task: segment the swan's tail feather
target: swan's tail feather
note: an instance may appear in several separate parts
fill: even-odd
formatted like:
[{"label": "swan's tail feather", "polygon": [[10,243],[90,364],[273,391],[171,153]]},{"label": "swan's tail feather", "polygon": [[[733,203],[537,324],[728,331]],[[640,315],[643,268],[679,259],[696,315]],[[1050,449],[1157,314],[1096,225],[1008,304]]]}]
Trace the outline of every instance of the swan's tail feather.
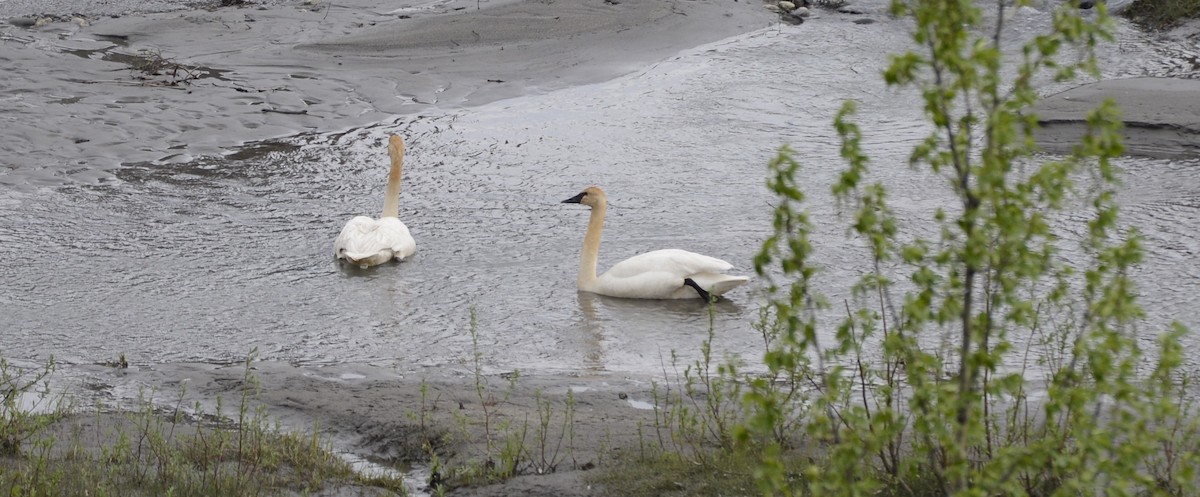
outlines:
[{"label": "swan's tail feather", "polygon": [[714,279],[707,287],[709,293],[715,296],[719,296],[748,282],[750,278],[742,276],[721,275],[725,277],[718,279]]},{"label": "swan's tail feather", "polygon": [[356,264],[371,258],[377,254],[371,253],[373,254],[348,253],[343,253],[341,258],[351,263]]},{"label": "swan's tail feather", "polygon": [[338,257],[353,265],[366,267],[381,264],[390,260],[393,256],[389,250],[370,253],[360,253],[342,252]]}]

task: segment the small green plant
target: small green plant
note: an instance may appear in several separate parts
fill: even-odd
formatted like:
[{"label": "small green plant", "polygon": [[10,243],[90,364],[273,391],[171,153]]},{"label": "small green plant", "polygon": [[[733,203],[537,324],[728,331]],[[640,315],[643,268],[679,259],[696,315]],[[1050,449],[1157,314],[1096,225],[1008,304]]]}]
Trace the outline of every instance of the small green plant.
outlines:
[{"label": "small green plant", "polygon": [[[498,375],[507,382],[502,390],[493,388],[483,370],[484,355],[479,345],[480,336],[476,311],[473,306],[470,311],[470,333],[472,344],[473,394],[479,408],[478,418],[473,418],[463,404],[453,414],[456,426],[456,442],[465,442],[467,446],[478,445],[477,449],[469,454],[447,459],[437,454],[430,454],[435,467],[429,486],[436,491],[443,492],[454,487],[496,482],[527,474],[544,474],[554,472],[569,459],[574,467],[575,401],[573,392],[568,391],[560,411],[555,402],[535,390],[533,410],[537,418],[532,424],[529,412],[511,404],[512,397],[520,387],[520,371]],[[476,429],[481,431],[482,444],[474,444]]]},{"label": "small green plant", "polygon": [[538,423],[535,430],[534,439],[536,446],[534,447],[535,453],[529,455],[531,471],[536,474],[544,474],[556,472],[558,467],[567,458],[571,458],[571,467],[577,466],[574,457],[574,445],[575,433],[574,429],[575,401],[573,390],[568,389],[560,424],[556,426],[554,422],[555,415],[554,404],[551,400],[543,398],[539,391],[535,396],[535,402],[538,414]]},{"label": "small green plant", "polygon": [[419,387],[420,400],[418,410],[410,409],[406,411],[409,422],[414,425],[418,433],[418,439],[416,445],[422,448],[420,452],[427,455],[440,449],[448,443],[450,435],[446,429],[435,420],[434,412],[438,410],[438,403],[440,399],[440,395],[436,398],[430,398],[430,384],[426,378],[422,378]]},{"label": "small green plant", "polygon": [[662,378],[652,380],[650,393],[653,405],[653,425],[649,426],[639,421],[636,425],[636,447],[622,447],[622,455],[591,479],[615,495],[711,495],[744,494],[753,487],[756,453],[745,449],[736,439],[737,429],[746,421],[747,411],[743,405],[744,387],[748,380],[739,370],[740,360],[736,357],[728,357],[721,363],[713,355],[716,305],[709,304],[708,335],[701,345],[700,357],[681,367],[677,351],[671,351],[670,361],[663,360]]},{"label": "small green plant", "polygon": [[20,455],[24,444],[39,434],[49,425],[59,420],[69,412],[62,396],[53,394],[50,387],[49,378],[56,368],[56,364],[52,356],[42,368],[32,370],[15,366],[0,357],[0,457]]},{"label": "small green plant", "polygon": [[498,438],[494,431],[495,425],[493,408],[499,403],[508,401],[519,379],[519,371],[515,371],[508,377],[509,381],[508,387],[503,393],[502,399],[496,397],[495,393],[488,388],[488,378],[484,375],[482,362],[483,354],[479,347],[479,335],[476,309],[472,306],[470,310],[470,319],[469,330],[472,341],[472,356],[475,393],[482,409],[484,417],[482,421],[485,435],[486,451],[489,456],[495,452]]},{"label": "small green plant", "polygon": [[745,418],[741,404],[743,379],[738,372],[739,359],[731,357],[720,363],[713,356],[712,343],[715,337],[715,306],[709,305],[709,324],[706,338],[701,344],[700,357],[679,370],[679,359],[676,351],[671,351],[670,372],[664,367],[662,382],[652,381],[652,397],[654,401],[655,429],[659,450],[702,464],[711,456],[710,448],[715,447],[725,451],[734,450],[734,427]]}]

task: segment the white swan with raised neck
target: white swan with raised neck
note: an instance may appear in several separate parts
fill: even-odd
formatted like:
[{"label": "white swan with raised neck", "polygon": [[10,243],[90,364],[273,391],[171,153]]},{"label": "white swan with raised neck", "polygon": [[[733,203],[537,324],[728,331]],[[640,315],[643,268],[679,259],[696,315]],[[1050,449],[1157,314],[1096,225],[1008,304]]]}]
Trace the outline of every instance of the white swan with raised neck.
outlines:
[{"label": "white swan with raised neck", "polygon": [[335,241],[334,254],[337,259],[365,268],[385,263],[394,259],[402,261],[416,252],[416,244],[406,225],[398,219],[398,200],[405,147],[403,139],[393,134],[389,139],[388,149],[391,165],[382,215],[378,220],[365,216],[356,216],[347,222]]},{"label": "white swan with raised neck", "polygon": [[723,260],[679,249],[662,249],[634,256],[616,264],[603,274],[597,276],[598,253],[607,207],[606,194],[598,187],[592,186],[562,203],[577,203],[591,207],[591,212],[583,244],[577,281],[579,290],[614,297],[646,299],[679,299],[700,298],[709,301],[747,282],[749,277],[724,274],[734,266]]}]

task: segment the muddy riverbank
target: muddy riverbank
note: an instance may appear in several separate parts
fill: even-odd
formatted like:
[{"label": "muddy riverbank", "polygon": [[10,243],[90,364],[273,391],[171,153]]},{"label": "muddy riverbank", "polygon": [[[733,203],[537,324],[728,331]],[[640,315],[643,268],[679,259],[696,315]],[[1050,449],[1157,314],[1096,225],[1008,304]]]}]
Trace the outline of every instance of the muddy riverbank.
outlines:
[{"label": "muddy riverbank", "polygon": [[[445,464],[499,464],[500,448],[518,439],[526,452],[518,469],[523,475],[497,484],[465,486],[450,494],[464,496],[545,495],[569,496],[606,495],[590,482],[591,471],[618,458],[635,455],[639,447],[658,447],[661,424],[655,423],[655,394],[649,378],[588,374],[548,376],[511,371],[477,376],[470,366],[404,372],[386,367],[352,364],[313,368],[270,362],[255,362],[248,371],[244,365],[182,364],[132,365],[125,370],[101,366],[86,367],[88,380],[81,387],[118,406],[131,399],[129,388],[138,388],[143,397],[166,407],[201,405],[204,412],[215,413],[216,398],[224,399],[225,409],[235,409],[247,388],[252,390],[250,397],[286,426],[321,430],[337,448],[368,471],[390,470],[408,472],[419,492],[430,476],[429,450],[437,451]],[[677,379],[657,379],[657,394],[663,398],[680,394]],[[319,495],[342,495],[332,487]]]},{"label": "muddy riverbank", "polygon": [[1035,106],[1041,127],[1035,135],[1043,149],[1053,153],[1069,153],[1071,149],[1083,136],[1086,129],[1086,114],[1104,101],[1110,99],[1118,105],[1124,125],[1122,132],[1127,155],[1168,159],[1192,159],[1200,157],[1200,79],[1158,78],[1126,78],[1102,81],[1078,87],[1046,97]]},{"label": "muddy riverbank", "polygon": [[[130,399],[144,386],[169,399],[186,384],[190,400],[206,402],[240,393],[243,369],[225,362],[257,347],[269,359],[255,366],[264,405],[294,427],[319,423],[348,453],[389,463],[410,457],[423,429],[412,418],[426,412],[453,427],[456,415],[480,422],[485,406],[506,422],[530,420],[543,399],[563,410],[569,390],[575,401],[576,441],[553,475],[526,476],[500,486],[462,490],[461,495],[589,495],[586,468],[637,444],[637,425],[653,422],[649,384],[674,350],[693,355],[711,322],[702,304],[629,302],[576,293],[573,284],[585,214],[557,203],[592,182],[608,186],[614,203],[601,264],[644,250],[676,245],[729,259],[743,272],[768,230],[771,200],[762,187],[764,165],[780,143],[792,143],[806,162],[806,179],[817,188],[834,179],[839,161],[829,122],[842,99],[859,100],[871,151],[882,151],[881,162],[900,164],[922,129],[918,105],[908,105],[874,78],[887,52],[907,42],[902,21],[823,11],[801,26],[780,26],[758,3],[711,0],[665,2],[505,1],[391,2],[341,0],[332,2],[276,1],[210,10],[184,4],[137,12],[68,7],[6,14],[27,19],[1,28],[0,56],[11,70],[1,90],[0,237],[4,259],[23,261],[1,269],[0,314],[11,320],[0,341],[34,361],[53,354],[68,365],[70,379],[113,402]],[[1128,215],[1147,232],[1146,294],[1153,307],[1195,325],[1191,288],[1196,284],[1196,197],[1189,165],[1136,161],[1130,166]],[[383,137],[394,131],[412,139],[401,208],[421,247],[413,261],[367,273],[338,270],[328,249],[347,216],[377,210],[382,192]],[[762,337],[749,328],[760,302],[749,287],[716,310],[716,350],[757,360]],[[847,241],[841,227],[822,228],[816,239],[825,282],[853,281],[855,241]],[[899,177],[895,198],[903,214],[926,212],[933,203],[925,178]],[[478,309],[486,395],[479,398],[467,331]],[[473,423],[454,452],[461,457],[479,456],[484,438]],[[1046,11],[1020,11],[1013,28],[1035,31]],[[123,371],[89,364],[126,355],[134,367]],[[676,58],[678,51],[748,33],[734,41]],[[816,214],[832,219],[831,204],[813,203]],[[526,372],[507,390],[514,364]],[[36,4],[6,0],[0,10]],[[1173,111],[1179,95],[1157,103]],[[589,86],[640,71],[637,77]]]},{"label": "muddy riverbank", "polygon": [[503,99],[607,80],[643,67],[685,49],[770,25],[773,15],[750,2],[707,0],[635,2],[503,0],[386,1],[364,0],[314,1],[249,2],[236,7],[186,8],[216,3],[150,3],[145,10],[128,11],[134,3],[72,2],[1,2],[0,55],[9,71],[0,94],[0,121],[5,129],[0,149],[0,183],[18,188],[74,182],[93,183],[106,180],[117,164],[186,162],[202,156],[222,156],[247,143],[301,133],[334,131],[380,122],[394,115],[478,105]]}]

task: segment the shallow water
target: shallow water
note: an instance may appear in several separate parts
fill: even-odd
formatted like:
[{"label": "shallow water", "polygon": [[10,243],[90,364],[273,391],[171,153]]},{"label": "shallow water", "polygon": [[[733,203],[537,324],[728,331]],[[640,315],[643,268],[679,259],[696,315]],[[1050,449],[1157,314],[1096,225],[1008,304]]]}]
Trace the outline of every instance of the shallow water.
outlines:
[{"label": "shallow water", "polygon": [[[902,218],[915,219],[946,200],[928,192],[930,179],[905,167],[908,149],[924,130],[916,97],[884,88],[878,76],[888,52],[906,44],[906,23],[884,19],[866,27],[829,15],[797,27],[777,27],[705,46],[617,80],[458,110],[404,116],[370,127],[302,135],[224,158],[127,164],[93,181],[86,165],[10,170],[8,181],[26,185],[0,194],[0,310],[2,355],[32,360],[53,355],[69,364],[111,360],[123,354],[133,363],[239,361],[255,348],[262,359],[308,364],[367,362],[400,368],[469,368],[477,346],[489,371],[661,373],[676,350],[685,362],[694,358],[711,325],[717,354],[739,354],[753,363],[762,350],[762,339],[752,326],[761,305],[761,281],[739,289],[709,314],[702,303],[628,301],[577,293],[573,284],[588,210],[559,203],[592,183],[604,186],[611,202],[599,268],[648,249],[679,247],[730,260],[742,274],[752,274],[751,258],[770,231],[771,198],[764,187],[766,164],[781,143],[790,143],[804,164],[814,219],[830,220],[838,213],[826,190],[841,166],[831,120],[844,99],[857,99],[867,148],[878,171],[894,180],[890,196]],[[1193,297],[1199,285],[1200,186],[1194,179],[1197,162],[1124,159],[1124,220],[1144,233],[1148,257],[1138,272],[1149,335],[1173,317],[1195,328],[1200,321]],[[385,139],[390,132],[406,136],[408,149],[400,209],[419,246],[412,260],[364,271],[340,266],[332,258],[332,240],[347,218],[380,211],[387,166]],[[1106,75],[1196,75],[1195,47],[1160,42],[1122,25],[1122,41],[1106,55]],[[857,273],[861,247],[836,223],[820,221],[815,241],[832,302],[848,297],[845,286]],[[1009,25],[1016,34],[1036,32],[1046,14],[1024,10]]]}]

